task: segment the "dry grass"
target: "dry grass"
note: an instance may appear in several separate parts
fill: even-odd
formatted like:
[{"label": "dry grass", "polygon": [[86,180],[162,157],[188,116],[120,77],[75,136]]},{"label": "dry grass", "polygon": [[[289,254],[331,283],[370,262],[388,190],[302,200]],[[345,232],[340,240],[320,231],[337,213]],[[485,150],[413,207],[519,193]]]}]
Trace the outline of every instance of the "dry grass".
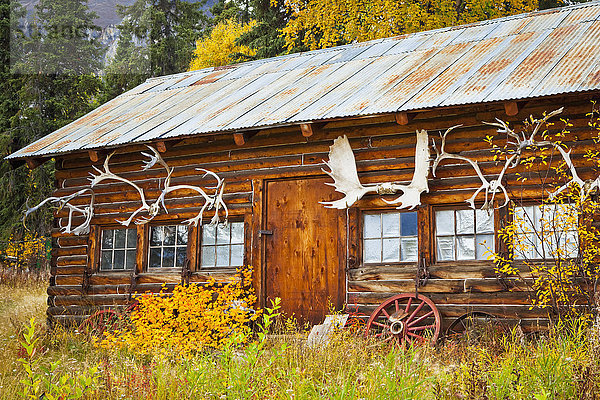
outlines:
[{"label": "dry grass", "polygon": [[[221,351],[207,351],[187,359],[174,354],[167,356],[141,356],[122,351],[109,351],[95,348],[85,336],[72,331],[47,332],[43,323],[39,327],[39,356],[42,364],[57,360],[59,373],[76,377],[89,366],[100,365],[97,384],[88,399],[188,399],[192,398],[225,399],[392,399],[595,399],[600,391],[600,343],[594,330],[584,329],[577,323],[559,328],[547,335],[533,339],[524,338],[517,330],[505,336],[497,332],[484,333],[475,341],[448,341],[435,348],[428,347],[400,350],[380,342],[367,340],[343,332],[336,335],[327,346],[311,349],[304,346],[303,334],[269,337],[265,342]],[[36,283],[26,287],[8,287],[0,284],[0,337],[4,362],[0,363],[0,399],[19,398],[20,381],[24,376],[23,368],[14,360],[24,352],[16,342],[27,320],[34,315],[38,321],[45,321],[45,284]]]}]

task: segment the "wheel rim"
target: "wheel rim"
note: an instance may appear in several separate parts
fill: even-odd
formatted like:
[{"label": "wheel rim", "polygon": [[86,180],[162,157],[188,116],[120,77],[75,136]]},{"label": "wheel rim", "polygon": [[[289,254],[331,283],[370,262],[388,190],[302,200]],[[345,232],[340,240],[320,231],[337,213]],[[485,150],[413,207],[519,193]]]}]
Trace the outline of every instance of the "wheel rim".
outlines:
[{"label": "wheel rim", "polygon": [[435,343],[439,336],[441,325],[441,319],[438,309],[430,299],[420,294],[399,294],[386,300],[373,311],[367,323],[366,330],[366,335],[389,341],[394,341],[401,345]]},{"label": "wheel rim", "polygon": [[98,311],[91,315],[80,325],[80,329],[94,335],[98,336],[102,335],[105,331],[113,328],[115,324],[119,321],[119,317],[118,313],[113,310],[102,310]]}]

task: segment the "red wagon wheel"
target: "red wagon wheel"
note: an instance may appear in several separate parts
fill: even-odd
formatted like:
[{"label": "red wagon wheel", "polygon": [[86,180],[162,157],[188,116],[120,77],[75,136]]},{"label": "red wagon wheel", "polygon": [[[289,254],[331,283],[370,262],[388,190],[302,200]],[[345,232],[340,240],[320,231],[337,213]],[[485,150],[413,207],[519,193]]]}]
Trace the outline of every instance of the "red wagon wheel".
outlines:
[{"label": "red wagon wheel", "polygon": [[402,345],[417,343],[435,343],[439,337],[441,326],[441,318],[438,309],[430,299],[420,294],[407,293],[394,296],[386,300],[371,314],[366,327],[366,334],[386,340],[395,340]]}]

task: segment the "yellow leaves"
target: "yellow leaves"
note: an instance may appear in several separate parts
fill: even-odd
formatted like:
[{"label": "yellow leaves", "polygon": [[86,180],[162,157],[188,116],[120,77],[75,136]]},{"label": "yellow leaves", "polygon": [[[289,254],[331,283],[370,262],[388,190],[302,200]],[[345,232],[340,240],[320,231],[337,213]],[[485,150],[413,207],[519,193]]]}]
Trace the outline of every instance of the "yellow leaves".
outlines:
[{"label": "yellow leaves", "polygon": [[367,2],[360,0],[286,0],[286,4],[292,16],[282,31],[288,50],[303,44],[311,49],[325,48],[345,43],[358,42],[473,22],[535,10],[538,2],[530,0],[521,1],[513,0],[500,3],[487,0],[470,0],[460,3],[463,7],[456,9],[458,3],[452,0],[443,0],[432,2],[413,0],[402,2],[387,0],[375,0]]},{"label": "yellow leaves", "polygon": [[189,67],[189,71],[210,67],[222,66],[241,61],[244,56],[253,56],[257,53],[248,47],[236,45],[236,40],[243,34],[248,32],[256,25],[256,21],[252,20],[247,24],[241,24],[232,19],[221,23],[215,26],[208,37],[196,42],[196,49]]},{"label": "yellow leaves", "polygon": [[260,313],[251,310],[256,298],[250,284],[252,271],[250,267],[241,270],[226,283],[218,283],[213,279],[203,284],[177,285],[170,294],[163,290],[157,294],[146,293],[138,297],[139,304],[130,316],[131,323],[128,328],[120,331],[106,332],[100,346],[106,348],[124,348],[143,353],[154,353],[163,354],[170,351],[175,351],[183,356],[197,352],[205,348],[221,348],[235,338],[236,341],[247,341],[251,334],[249,323],[257,319]]},{"label": "yellow leaves", "polygon": [[31,267],[41,258],[47,257],[49,251],[48,246],[48,238],[35,233],[27,232],[21,240],[17,240],[11,235],[7,246],[3,255],[6,263],[11,267],[21,269]]}]

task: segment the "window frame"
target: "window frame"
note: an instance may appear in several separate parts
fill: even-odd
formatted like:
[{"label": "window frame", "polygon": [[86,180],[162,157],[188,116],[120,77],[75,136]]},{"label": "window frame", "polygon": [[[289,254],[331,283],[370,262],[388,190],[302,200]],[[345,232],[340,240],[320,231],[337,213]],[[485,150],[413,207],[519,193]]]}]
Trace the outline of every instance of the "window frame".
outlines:
[{"label": "window frame", "polygon": [[[137,231],[136,226],[132,227],[126,227],[122,225],[113,225],[109,226],[100,226],[97,236],[98,257],[97,262],[97,271],[100,273],[117,273],[122,272],[131,273],[137,269],[137,262],[139,250],[139,241],[137,237]],[[106,270],[102,269],[102,236],[104,231],[115,230],[124,230],[126,231],[130,229],[136,231],[135,256],[135,260],[133,268],[129,269],[126,268],[122,269],[117,269],[111,268],[110,270]],[[132,249],[127,247],[127,235],[126,238],[126,244],[124,250],[126,251]],[[114,260],[114,243],[113,245],[113,249],[106,249],[112,251],[113,255],[113,262]],[[125,256],[125,264],[126,262],[126,254]]]},{"label": "window frame", "polygon": [[[193,226],[186,224],[184,224],[182,220],[177,220],[171,221],[167,220],[154,223],[146,224],[145,235],[145,245],[143,257],[144,261],[144,267],[143,271],[149,273],[180,273],[183,267],[150,267],[150,252],[151,248],[150,243],[150,237],[153,227],[166,226],[178,226],[182,225],[188,227],[188,234],[186,246],[186,254],[184,264],[190,262],[190,243],[193,235],[197,234]],[[174,247],[184,247],[175,245]],[[162,256],[161,258],[161,265],[162,263]]]},{"label": "window frame", "polygon": [[[404,267],[413,266],[418,263],[419,258],[423,257],[423,245],[420,220],[423,216],[419,209],[409,210],[393,208],[388,207],[366,208],[361,208],[357,210],[356,220],[358,243],[357,249],[355,257],[359,265],[363,267],[369,267],[396,266]],[[385,261],[373,263],[365,263],[364,256],[364,243],[365,239],[364,234],[364,216],[370,214],[397,213],[407,213],[409,212],[415,212],[417,215],[417,259],[412,261]],[[354,264],[353,260],[349,260],[349,267],[352,268],[350,264]]]},{"label": "window frame", "polygon": [[[514,219],[514,213],[517,208],[534,207],[538,207],[546,205],[542,201],[533,199],[531,200],[525,201],[518,203],[514,203],[509,206],[511,208],[508,214],[511,224]],[[555,260],[555,256],[551,256],[544,258],[540,257],[524,258],[516,258],[514,250],[514,245],[511,253],[510,258],[513,263],[519,264],[523,264],[527,262],[545,262]],[[577,254],[573,257],[565,257],[564,260],[569,260],[574,259],[578,257],[580,253],[580,241],[578,228],[572,231],[577,233],[577,238],[578,242],[577,249]],[[582,216],[578,211],[578,224],[582,224]],[[536,243],[540,239],[536,233]],[[538,252],[535,253],[539,254]]]},{"label": "window frame", "polygon": [[[465,209],[475,211],[474,209],[464,202],[460,203],[456,203],[431,206],[430,213],[430,228],[429,230],[430,246],[429,250],[431,259],[433,264],[448,265],[462,263],[486,264],[490,265],[493,264],[493,260],[481,260],[476,258],[472,259],[438,260],[437,243],[437,223],[436,212],[449,210],[456,211]],[[497,254],[500,250],[499,241],[497,235],[500,225],[501,217],[500,210],[496,207],[494,207],[493,214],[493,232],[486,235],[493,235],[494,241],[493,249]],[[480,209],[482,204],[475,203],[475,208]],[[476,231],[473,235],[477,236]],[[456,234],[454,237],[458,237]]]},{"label": "window frame", "polygon": [[[202,245],[203,229],[207,224],[203,224],[202,226],[198,226],[197,233],[197,258],[196,271],[205,271],[209,272],[222,271],[233,271],[248,264],[247,260],[247,248],[246,243],[248,243],[248,231],[247,227],[248,225],[245,218],[235,218],[228,220],[228,224],[237,223],[241,223],[243,228],[243,234],[242,232],[243,239],[241,244],[242,246],[242,266],[209,266],[202,266]],[[228,244],[231,258],[231,241]],[[215,243],[215,249],[217,246]]]}]

